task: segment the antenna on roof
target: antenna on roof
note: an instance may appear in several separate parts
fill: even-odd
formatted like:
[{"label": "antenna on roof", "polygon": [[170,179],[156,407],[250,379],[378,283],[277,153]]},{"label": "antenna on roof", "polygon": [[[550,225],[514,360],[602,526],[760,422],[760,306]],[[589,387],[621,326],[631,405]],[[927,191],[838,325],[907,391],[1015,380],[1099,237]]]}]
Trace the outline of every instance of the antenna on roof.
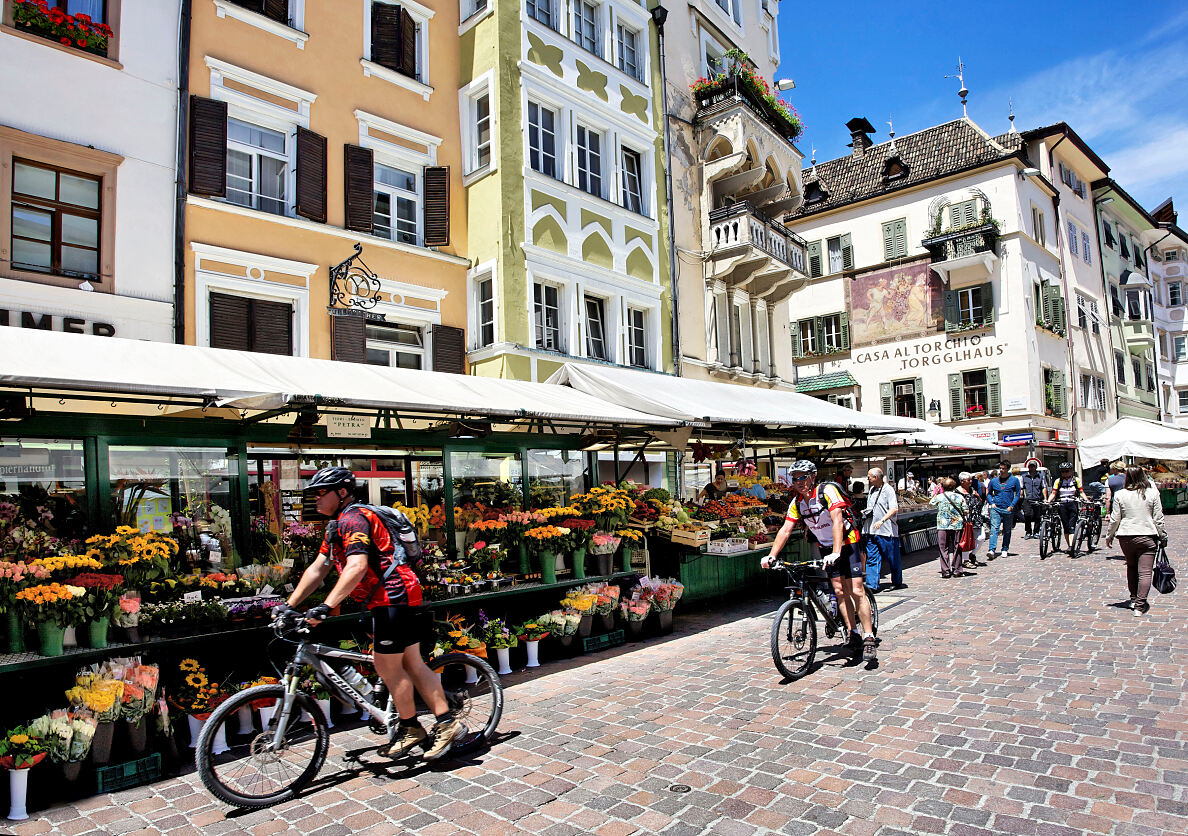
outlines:
[{"label": "antenna on roof", "polygon": [[1018,133],[1015,124],[1014,125],[1015,115],[1013,109],[1013,97],[1009,101],[1009,117],[1010,126],[1009,133]]},{"label": "antenna on roof", "polygon": [[961,88],[958,92],[963,108],[963,116],[968,119],[967,100],[969,91],[966,87],[964,80],[964,71],[966,68],[959,55],[959,60],[956,69],[956,74],[946,74],[945,78],[957,78],[961,84]]},{"label": "antenna on roof", "polygon": [[893,120],[891,115],[889,113],[889,119],[887,123],[889,125],[890,147],[890,152],[896,152],[897,150],[895,143],[895,132],[893,126]]}]

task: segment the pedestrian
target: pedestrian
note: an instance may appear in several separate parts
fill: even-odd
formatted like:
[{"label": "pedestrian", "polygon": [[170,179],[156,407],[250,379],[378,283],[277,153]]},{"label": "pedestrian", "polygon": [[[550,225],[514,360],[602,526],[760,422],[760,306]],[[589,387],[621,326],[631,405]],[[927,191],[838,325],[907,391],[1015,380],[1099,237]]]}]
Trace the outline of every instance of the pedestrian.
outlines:
[{"label": "pedestrian", "polygon": [[1022,510],[1025,529],[1024,539],[1033,539],[1038,537],[1040,520],[1042,513],[1042,504],[1045,500],[1049,487],[1046,472],[1039,471],[1039,461],[1033,458],[1027,461],[1027,470],[1023,475],[1021,479],[1023,494]]},{"label": "pedestrian", "polygon": [[1087,486],[1100,480],[1104,476],[1108,476],[1110,471],[1111,464],[1109,458],[1102,458],[1096,466],[1083,468],[1082,475],[1083,484]]},{"label": "pedestrian", "polygon": [[1126,466],[1122,460],[1117,460],[1110,465],[1110,471],[1107,481],[1106,506],[1106,513],[1109,514],[1111,510],[1111,495],[1124,488]]},{"label": "pedestrian", "polygon": [[1124,486],[1114,497],[1105,544],[1110,547],[1116,535],[1126,560],[1128,587],[1131,607],[1135,616],[1141,616],[1149,610],[1148,595],[1152,581],[1153,565],[1159,548],[1166,546],[1168,540],[1159,491],[1150,481],[1142,467],[1132,466],[1126,470]]},{"label": "pedestrian", "polygon": [[930,504],[937,509],[937,525],[938,545],[940,553],[940,573],[942,578],[959,577],[963,575],[957,555],[957,545],[965,520],[965,502],[963,497],[956,492],[957,483],[951,478],[947,477],[941,480],[942,492],[930,500]]},{"label": "pedestrian", "polygon": [[882,567],[885,562],[890,568],[892,589],[904,589],[897,517],[899,508],[895,489],[885,481],[883,469],[875,467],[868,471],[869,492],[867,496],[866,515],[867,541],[866,587],[873,592],[879,591]]},{"label": "pedestrian", "polygon": [[[956,491],[963,496],[966,504],[966,524],[970,530],[969,549],[961,548],[968,553],[964,565],[968,568],[976,568],[987,565],[977,560],[977,552],[986,541],[986,529],[984,524],[983,513],[984,501],[973,488],[973,475],[969,472],[964,471],[959,474],[959,486]],[[965,538],[964,528],[961,536]]]},{"label": "pedestrian", "polygon": [[[1008,555],[1014,516],[1021,499],[1022,487],[1019,479],[1011,474],[1010,462],[1004,460],[1000,462],[998,472],[987,483],[987,500],[989,508],[990,528],[988,550],[988,559],[993,560],[999,557]],[[1002,549],[998,550],[998,542],[1000,534],[1002,538]]]},{"label": "pedestrian", "polygon": [[1079,508],[1078,501],[1086,499],[1080,480],[1073,475],[1073,465],[1066,461],[1059,464],[1060,475],[1050,491],[1048,498],[1050,502],[1059,502],[1059,513],[1066,541],[1068,553],[1074,558],[1078,556],[1073,550],[1072,540]]},{"label": "pedestrian", "polygon": [[929,477],[929,487],[927,493],[930,498],[939,495],[943,489],[940,478]]}]

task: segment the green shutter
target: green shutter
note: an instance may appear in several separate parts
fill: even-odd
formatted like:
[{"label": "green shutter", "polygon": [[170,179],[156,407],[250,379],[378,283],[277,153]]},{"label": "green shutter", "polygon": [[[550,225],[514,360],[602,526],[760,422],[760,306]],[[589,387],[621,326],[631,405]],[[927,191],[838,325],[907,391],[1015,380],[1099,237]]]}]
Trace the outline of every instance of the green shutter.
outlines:
[{"label": "green shutter", "polygon": [[981,287],[981,293],[983,312],[983,324],[988,326],[993,324],[995,320],[995,302],[992,282],[986,282]]},{"label": "green shutter", "polygon": [[832,404],[837,404],[837,394],[830,394],[826,396],[826,401]]},{"label": "green shutter", "polygon": [[906,219],[900,219],[894,223],[894,241],[895,257],[905,257],[907,254],[907,223]]},{"label": "green shutter", "polygon": [[1062,417],[1066,415],[1065,405],[1066,395],[1064,377],[1064,372],[1056,370],[1051,370],[1051,385],[1053,389],[1053,411],[1057,417]]},{"label": "green shutter", "polygon": [[988,405],[988,413],[993,416],[1001,416],[1002,412],[999,373],[999,369],[996,368],[987,370]]},{"label": "green shutter", "polygon": [[880,383],[880,396],[883,415],[889,415],[893,414],[892,383]]},{"label": "green shutter", "polygon": [[895,253],[894,247],[895,227],[896,222],[887,222],[882,224],[882,228],[884,245],[884,261],[889,261],[894,257]]},{"label": "green shutter", "polygon": [[841,244],[842,266],[843,270],[847,270],[852,269],[854,265],[852,243],[851,234],[848,233],[841,236]]},{"label": "green shutter", "polygon": [[815,353],[824,353],[826,348],[824,340],[824,317],[814,317],[812,320],[815,336]]},{"label": "green shutter", "polygon": [[800,359],[803,357],[801,343],[801,327],[800,322],[794,322],[792,329],[792,337],[791,341],[792,355],[792,359]]},{"label": "green shutter", "polygon": [[914,387],[916,406],[916,417],[923,420],[925,415],[925,406],[923,390],[923,382],[921,377],[914,380]]},{"label": "green shutter", "polygon": [[961,373],[950,373],[948,376],[948,382],[950,398],[950,404],[951,420],[962,420],[964,417],[964,397]]},{"label": "green shutter", "polygon": [[822,275],[822,265],[821,252],[822,242],[820,240],[808,243],[807,253],[810,277],[818,277]]},{"label": "green shutter", "polygon": [[1055,318],[1054,325],[1061,331],[1067,333],[1066,301],[1060,294],[1059,286],[1054,289],[1054,298],[1053,311]]},{"label": "green shutter", "polygon": [[943,290],[943,305],[945,324],[945,330],[948,332],[955,330],[958,324],[959,316],[957,301],[957,292],[950,289]]},{"label": "green shutter", "polygon": [[1052,286],[1047,282],[1043,282],[1041,286],[1042,308],[1040,324],[1049,328],[1053,323],[1053,303]]},{"label": "green shutter", "polygon": [[841,327],[841,348],[848,351],[851,347],[850,338],[850,329],[848,312],[844,311],[839,314]]},{"label": "green shutter", "polygon": [[950,222],[950,228],[955,229],[972,225],[977,220],[976,201],[971,199],[960,203],[951,205],[949,210]]}]

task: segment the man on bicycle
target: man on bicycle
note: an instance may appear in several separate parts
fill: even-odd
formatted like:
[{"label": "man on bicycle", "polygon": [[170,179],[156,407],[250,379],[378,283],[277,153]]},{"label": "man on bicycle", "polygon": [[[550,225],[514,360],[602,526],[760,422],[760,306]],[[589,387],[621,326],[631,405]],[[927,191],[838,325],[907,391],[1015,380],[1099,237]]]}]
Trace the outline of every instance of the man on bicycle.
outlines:
[{"label": "man on bicycle", "polygon": [[[374,664],[400,717],[397,736],[381,753],[396,758],[429,741],[423,759],[434,760],[444,756],[463,727],[450,710],[441,683],[421,657],[421,644],[430,633],[430,615],[423,605],[418,578],[405,561],[404,547],[394,540],[382,519],[373,511],[357,502],[354,493],[355,475],[344,467],[325,467],[316,472],[304,490],[314,496],[318,512],[329,519],[318,559],[305,570],[285,609],[292,610],[321,585],[333,565],[340,577],[323,602],[305,612],[307,621],[320,622],[348,597],[363,604],[373,616]],[[436,723],[428,734],[416,719],[414,688],[435,715]]]},{"label": "man on bicycle", "polygon": [[1073,551],[1073,538],[1079,509],[1078,500],[1086,500],[1080,481],[1073,473],[1073,465],[1066,461],[1059,464],[1060,475],[1053,486],[1048,497],[1048,502],[1059,502],[1058,508],[1069,554],[1073,557],[1077,556]]},{"label": "man on bicycle", "polygon": [[863,556],[856,547],[861,535],[851,520],[850,505],[836,485],[829,483],[817,485],[817,466],[808,460],[797,460],[788,470],[794,493],[783,524],[772,545],[769,555],[762,559],[761,564],[765,569],[773,565],[796,525],[803,524],[816,540],[822,552],[829,551],[824,560],[843,619],[850,631],[850,639],[854,642],[856,626],[860,621],[863,632],[860,641],[863,661],[873,662],[877,659],[870,607],[864,588],[865,569]]}]

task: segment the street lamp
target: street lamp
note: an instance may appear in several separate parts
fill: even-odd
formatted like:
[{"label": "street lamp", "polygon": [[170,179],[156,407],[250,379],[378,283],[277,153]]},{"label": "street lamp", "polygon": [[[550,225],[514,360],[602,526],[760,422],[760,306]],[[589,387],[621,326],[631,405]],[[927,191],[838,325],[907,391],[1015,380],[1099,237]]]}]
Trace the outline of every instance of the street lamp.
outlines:
[{"label": "street lamp", "polygon": [[778,91],[782,91],[793,90],[796,86],[796,82],[792,79],[781,79],[776,81],[775,85]]}]

